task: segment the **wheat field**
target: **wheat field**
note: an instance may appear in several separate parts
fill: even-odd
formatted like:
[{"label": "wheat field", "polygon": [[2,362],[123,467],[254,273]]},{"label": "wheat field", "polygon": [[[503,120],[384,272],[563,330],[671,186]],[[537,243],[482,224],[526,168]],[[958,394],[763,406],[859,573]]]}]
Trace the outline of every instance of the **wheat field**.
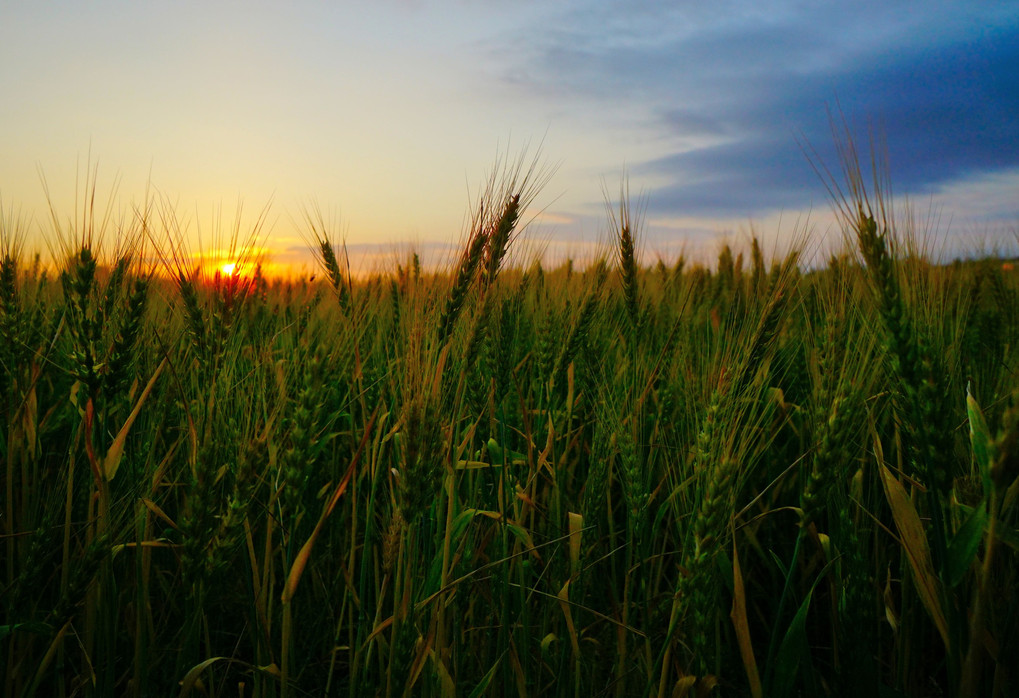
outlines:
[{"label": "wheat field", "polygon": [[850,152],[844,182],[832,188],[846,243],[822,268],[808,270],[797,247],[770,257],[755,238],[743,250],[724,245],[711,266],[679,258],[639,264],[640,220],[625,196],[613,208],[616,249],[585,267],[506,266],[506,257],[542,177],[519,169],[492,183],[474,212],[457,261],[433,274],[411,256],[390,273],[353,279],[341,246],[309,217],[309,237],[323,271],[315,281],[197,270],[174,240],[171,220],[143,215],[117,234],[127,244],[101,245],[103,216],[87,206],[75,222],[54,231],[60,267],[51,270],[23,253],[26,230],[5,217],[0,245],[0,401],[3,453],[0,528],[0,683],[6,696],[840,696],[1009,696],[1019,689],[1017,573],[1019,466],[1019,276],[1000,258],[938,264],[890,210],[880,187],[867,187]]}]

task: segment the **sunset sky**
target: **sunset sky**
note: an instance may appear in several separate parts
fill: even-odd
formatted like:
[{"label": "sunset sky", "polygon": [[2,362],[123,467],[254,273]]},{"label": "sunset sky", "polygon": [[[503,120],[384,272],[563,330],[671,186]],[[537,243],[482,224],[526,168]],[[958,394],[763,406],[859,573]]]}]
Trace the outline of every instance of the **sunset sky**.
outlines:
[{"label": "sunset sky", "polygon": [[982,246],[1014,251],[1019,220],[1019,2],[671,2],[380,0],[373,2],[43,2],[14,0],[0,3],[0,196],[5,216],[31,220],[28,244],[46,250],[41,231],[50,228],[41,172],[60,217],[73,215],[76,177],[98,163],[98,193],[107,197],[117,182],[116,208],[126,217],[148,192],[173,206],[190,233],[231,227],[241,199],[243,228],[269,203],[266,244],[278,262],[308,262],[301,213],[316,205],[362,259],[411,248],[436,257],[459,239],[468,205],[500,155],[538,147],[555,174],[535,200],[533,212],[543,211],[524,235],[556,254],[583,254],[607,229],[604,191],[615,194],[626,171],[631,192],[646,197],[644,244],[647,255],[716,249],[719,239],[737,240],[752,225],[768,238],[791,234],[798,220],[815,222],[815,236],[831,235],[828,193],[803,152],[806,148],[836,169],[828,110],[842,112],[865,148],[870,128],[886,140],[894,191],[931,216],[947,245],[964,253]]}]

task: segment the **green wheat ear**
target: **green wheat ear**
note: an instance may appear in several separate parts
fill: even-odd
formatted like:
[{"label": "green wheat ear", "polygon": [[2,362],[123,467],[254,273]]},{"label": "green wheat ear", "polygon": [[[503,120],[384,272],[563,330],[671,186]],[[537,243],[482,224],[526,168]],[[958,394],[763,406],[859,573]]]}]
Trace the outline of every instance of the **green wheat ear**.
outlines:
[{"label": "green wheat ear", "polygon": [[482,261],[486,247],[489,242],[487,232],[484,227],[485,208],[483,203],[473,223],[471,234],[459,260],[452,283],[439,319],[438,339],[440,344],[444,344],[452,334],[453,327],[462,310],[467,299],[477,270]]}]

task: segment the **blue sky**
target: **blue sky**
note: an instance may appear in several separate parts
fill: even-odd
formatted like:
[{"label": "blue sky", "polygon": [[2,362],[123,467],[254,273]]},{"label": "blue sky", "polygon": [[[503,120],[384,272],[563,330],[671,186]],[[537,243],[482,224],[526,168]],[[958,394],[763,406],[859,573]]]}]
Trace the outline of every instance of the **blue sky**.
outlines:
[{"label": "blue sky", "polygon": [[872,130],[886,143],[894,193],[941,217],[937,232],[951,249],[966,251],[982,244],[1014,248],[1019,198],[1019,2],[712,2],[494,2],[383,0],[373,3],[265,2],[5,2],[0,15],[0,202],[41,228],[48,218],[39,172],[44,172],[54,206],[64,218],[73,214],[76,176],[98,162],[100,194],[117,185],[116,208],[126,217],[149,190],[176,207],[190,234],[215,232],[218,214],[229,228],[241,199],[243,227],[271,200],[267,246],[280,261],[304,259],[300,220],[306,206],[321,207],[355,251],[440,250],[458,239],[469,203],[499,155],[537,144],[557,172],[536,200],[530,236],[554,254],[581,252],[606,234],[603,190],[617,192],[623,172],[646,201],[644,244],[649,254],[712,249],[753,226],[768,238],[792,234],[796,222],[813,221],[816,239],[832,235],[827,194],[804,151],[836,170],[829,112],[842,113],[865,149]]}]

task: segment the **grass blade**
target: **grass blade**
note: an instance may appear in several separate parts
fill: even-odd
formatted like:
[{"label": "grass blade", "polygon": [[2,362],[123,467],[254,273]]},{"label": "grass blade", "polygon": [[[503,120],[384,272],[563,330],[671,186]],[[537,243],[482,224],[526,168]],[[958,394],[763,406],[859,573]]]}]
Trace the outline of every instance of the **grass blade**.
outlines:
[{"label": "grass blade", "polygon": [[899,532],[902,545],[912,571],[917,589],[923,603],[943,640],[946,649],[951,648],[947,622],[942,606],[941,583],[934,570],[929,546],[919,514],[902,485],[892,474],[884,463],[883,459],[879,459],[878,470],[892,514]]}]

